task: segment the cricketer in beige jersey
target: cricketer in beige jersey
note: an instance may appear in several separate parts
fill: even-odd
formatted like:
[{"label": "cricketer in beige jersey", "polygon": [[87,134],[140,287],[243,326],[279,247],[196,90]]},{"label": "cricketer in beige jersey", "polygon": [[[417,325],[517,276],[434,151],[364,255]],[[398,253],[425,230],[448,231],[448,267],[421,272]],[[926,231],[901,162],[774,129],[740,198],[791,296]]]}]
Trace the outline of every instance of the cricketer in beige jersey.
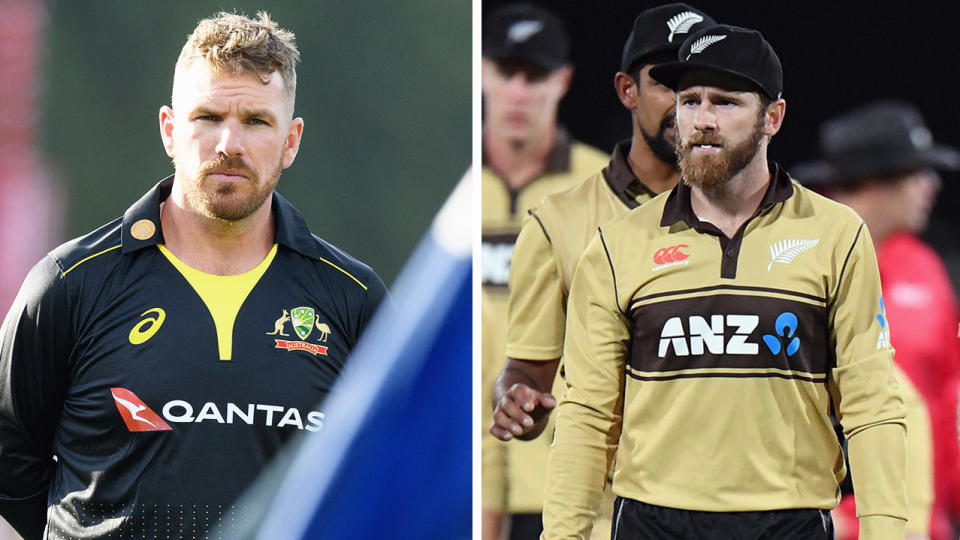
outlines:
[{"label": "cricketer in beige jersey", "polygon": [[566,303],[574,270],[582,252],[595,234],[598,226],[621,216],[652,198],[655,194],[635,177],[627,161],[631,140],[617,143],[608,166],[571,189],[548,195],[529,211],[518,238],[511,267],[506,356],[526,360],[553,360],[561,357],[566,317]]},{"label": "cricketer in beige jersey", "polygon": [[865,226],[855,212],[794,183],[776,164],[771,164],[771,182],[757,211],[731,238],[696,217],[690,204],[690,188],[683,183],[600,230],[583,253],[572,283],[563,356],[569,390],[558,406],[555,440],[549,459],[543,538],[584,538],[589,530],[610,459],[617,453],[613,490],[617,495],[655,505],[682,509],[726,512],[805,508],[832,509],[840,501],[839,482],[846,474],[841,448],[829,419],[833,406],[847,438],[861,524],[902,535],[906,511],[904,480],[904,404],[895,378],[874,248]]},{"label": "cricketer in beige jersey", "polygon": [[481,277],[483,287],[481,295],[482,324],[481,358],[482,366],[482,496],[484,509],[512,513],[539,513],[542,508],[544,481],[542,469],[549,447],[549,439],[503,443],[488,433],[487,429],[492,423],[492,406],[490,399],[495,378],[505,362],[505,349],[509,269],[515,244],[522,220],[527,210],[546,195],[572,186],[598,171],[606,164],[609,156],[587,145],[572,141],[564,131],[558,130],[555,136],[555,145],[543,174],[527,184],[519,192],[512,192],[501,178],[485,164],[481,173],[482,229]]},{"label": "cricketer in beige jersey", "polygon": [[[547,196],[528,212],[517,240],[510,271],[506,357],[528,360],[553,360],[561,357],[566,317],[566,303],[574,270],[581,253],[596,232],[597,226],[621,216],[652,198],[653,192],[634,176],[627,159],[631,143],[629,139],[617,144],[607,167],[572,188]],[[609,489],[605,489],[591,539],[609,538],[614,498]],[[546,475],[546,459],[530,465],[529,476],[539,475],[542,486]],[[559,398],[567,391],[562,377],[556,377],[552,393]],[[552,439],[554,425],[550,422],[540,438],[549,443]]]}]

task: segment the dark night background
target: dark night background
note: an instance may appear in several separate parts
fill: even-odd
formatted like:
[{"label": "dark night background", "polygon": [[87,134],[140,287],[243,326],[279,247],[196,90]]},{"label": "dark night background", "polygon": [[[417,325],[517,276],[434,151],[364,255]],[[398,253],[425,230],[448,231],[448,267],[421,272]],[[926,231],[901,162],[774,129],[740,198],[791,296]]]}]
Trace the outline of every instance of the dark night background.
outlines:
[{"label": "dark night background", "polygon": [[[905,2],[820,1],[786,2],[700,1],[686,2],[711,14],[718,22],[759,29],[779,54],[784,70],[784,97],[788,103],[784,125],[770,145],[769,156],[790,170],[796,163],[815,157],[819,122],[875,99],[892,98],[913,102],[921,111],[936,141],[960,149],[960,86],[954,73],[960,63],[960,3],[923,1]],[[666,2],[590,2],[579,0],[533,1],[554,11],[565,21],[572,43],[571,52],[575,73],[571,90],[560,106],[560,121],[574,136],[609,153],[617,141],[630,136],[630,116],[617,99],[612,82],[619,65],[622,48],[637,12]],[[960,172],[942,172],[943,188],[924,238],[944,256],[956,289],[960,284],[960,244],[955,240],[960,232]],[[484,0],[483,13],[510,2]]]}]

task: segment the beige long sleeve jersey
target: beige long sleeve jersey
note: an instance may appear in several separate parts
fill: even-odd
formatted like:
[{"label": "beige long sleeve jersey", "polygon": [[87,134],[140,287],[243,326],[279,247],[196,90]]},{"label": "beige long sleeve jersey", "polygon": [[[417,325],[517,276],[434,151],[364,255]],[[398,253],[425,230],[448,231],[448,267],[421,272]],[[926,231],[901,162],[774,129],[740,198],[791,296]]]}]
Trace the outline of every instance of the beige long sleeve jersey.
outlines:
[{"label": "beige long sleeve jersey", "polygon": [[833,405],[847,435],[864,538],[902,538],[906,514],[904,482],[904,403],[895,379],[874,249],[865,226],[853,211],[801,187],[773,163],[771,183],[756,214],[730,239],[692,213],[689,188],[684,183],[601,229],[583,255],[575,273],[568,304],[564,359],[569,390],[559,406],[556,435],[548,466],[543,539],[586,538],[612,455],[618,453],[612,488],[616,494],[650,504],[690,510],[731,512],[799,508],[833,509],[840,499],[838,483],[846,474],[842,453],[828,417]]}]

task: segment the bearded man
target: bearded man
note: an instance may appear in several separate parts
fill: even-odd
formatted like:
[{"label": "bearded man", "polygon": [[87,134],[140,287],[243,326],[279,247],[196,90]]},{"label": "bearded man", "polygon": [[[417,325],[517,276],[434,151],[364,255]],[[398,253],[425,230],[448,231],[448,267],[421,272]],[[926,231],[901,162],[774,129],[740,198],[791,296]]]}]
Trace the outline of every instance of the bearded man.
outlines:
[{"label": "bearded man", "polygon": [[676,124],[681,183],[619,220],[602,226],[580,259],[571,287],[563,355],[569,388],[558,406],[556,436],[549,456],[543,539],[584,538],[589,532],[607,472],[616,453],[612,490],[617,495],[612,535],[615,540],[744,538],[827,539],[834,537],[829,511],[840,502],[840,482],[846,475],[843,453],[830,421],[833,409],[845,428],[857,498],[862,539],[903,538],[906,513],[904,478],[904,405],[895,378],[874,247],[863,221],[851,210],[803,188],[767,156],[767,146],[785,119],[781,64],[771,45],[756,30],[720,25],[694,31],[680,46],[678,61],[652,67],[649,75],[677,93]]},{"label": "bearded man", "polygon": [[322,402],[386,291],[383,282],[370,268],[310,233],[300,213],[274,190],[282,170],[294,163],[305,122],[293,116],[298,55],[293,34],[278,27],[264,12],[255,19],[222,13],[200,22],[183,47],[175,71],[171,105],[159,109],[161,140],[176,169],[117,219],[95,231],[54,249],[31,270],[0,331],[0,512],[24,538],[97,538],[232,537],[248,513],[233,502],[286,440],[300,431],[317,432],[323,427]]}]

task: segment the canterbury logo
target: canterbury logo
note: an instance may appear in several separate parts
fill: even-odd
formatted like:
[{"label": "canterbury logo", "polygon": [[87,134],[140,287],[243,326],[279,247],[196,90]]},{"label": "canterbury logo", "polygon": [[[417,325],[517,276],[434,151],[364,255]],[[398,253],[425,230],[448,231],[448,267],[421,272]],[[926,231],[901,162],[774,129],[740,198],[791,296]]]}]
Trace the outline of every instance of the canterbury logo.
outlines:
[{"label": "canterbury logo", "polygon": [[774,263],[790,264],[796,256],[818,244],[819,239],[813,240],[783,240],[775,243],[770,246],[771,258],[772,259],[768,266],[767,270],[770,271]]},{"label": "canterbury logo", "polygon": [[677,14],[667,21],[667,25],[670,32],[668,38],[668,42],[671,42],[675,34],[684,34],[688,33],[693,25],[703,21],[703,16],[691,11],[686,11]]},{"label": "canterbury logo", "polygon": [[141,318],[151,314],[157,315],[148,317],[138,322],[131,330],[128,337],[131,344],[135,345],[139,345],[147,341],[155,335],[162,325],[165,319],[165,313],[163,309],[159,308],[154,308],[148,310],[141,314]]},{"label": "canterbury logo", "polygon": [[514,24],[508,29],[508,40],[515,43],[522,43],[538,32],[543,28],[543,23],[535,20],[531,20],[529,21],[521,21]]},{"label": "canterbury logo", "polygon": [[687,55],[686,60],[689,60],[690,56],[701,53],[710,46],[726,38],[726,35],[710,35],[708,36],[704,36],[698,39],[691,45],[689,54]]},{"label": "canterbury logo", "polygon": [[688,258],[690,256],[679,249],[690,247],[688,245],[682,244],[660,249],[656,252],[653,258],[654,262],[659,265],[682,261]]},{"label": "canterbury logo", "polygon": [[173,430],[172,428],[133,393],[125,388],[111,388],[111,393],[117,405],[118,410],[129,431],[134,432]]}]

